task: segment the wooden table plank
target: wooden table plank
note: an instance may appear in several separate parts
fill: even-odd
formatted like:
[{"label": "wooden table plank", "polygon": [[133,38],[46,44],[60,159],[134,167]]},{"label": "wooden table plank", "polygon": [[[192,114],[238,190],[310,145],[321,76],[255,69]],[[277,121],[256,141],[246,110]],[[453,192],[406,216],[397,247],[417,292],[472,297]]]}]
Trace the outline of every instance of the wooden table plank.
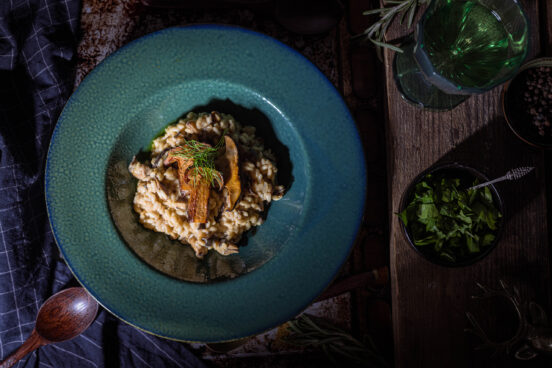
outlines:
[{"label": "wooden table plank", "polygon": [[[395,348],[395,362],[397,367],[467,367],[488,366],[486,354],[474,355],[472,346],[480,341],[462,331],[469,326],[464,312],[470,311],[484,319],[497,319],[490,308],[485,309],[470,300],[470,296],[477,293],[476,281],[496,288],[500,279],[504,279],[520,288],[522,296],[550,308],[550,267],[545,188],[544,159],[542,152],[534,150],[517,140],[506,126],[499,107],[501,86],[479,96],[474,96],[450,112],[431,112],[419,109],[404,102],[396,89],[392,74],[392,53],[386,52],[387,100],[388,180],[391,194],[390,208],[393,213],[397,211],[402,193],[413,178],[421,171],[437,162],[456,161],[475,167],[491,177],[499,176],[513,166],[536,166],[536,173],[523,181],[503,183],[498,186],[506,207],[506,225],[500,243],[485,259],[471,266],[459,268],[446,268],[432,264],[416,254],[403,237],[397,217],[391,214],[390,252],[392,299]],[[539,53],[538,2],[525,1],[524,5],[532,24],[531,45],[531,57]],[[512,359],[494,360],[491,365],[511,366],[515,363]],[[390,38],[400,36],[399,28],[395,27]]]},{"label": "wooden table plank", "polygon": [[541,25],[543,44],[543,50],[546,55],[551,56],[552,54],[552,2],[548,1],[542,1],[540,10],[541,16],[541,20],[542,24]]}]

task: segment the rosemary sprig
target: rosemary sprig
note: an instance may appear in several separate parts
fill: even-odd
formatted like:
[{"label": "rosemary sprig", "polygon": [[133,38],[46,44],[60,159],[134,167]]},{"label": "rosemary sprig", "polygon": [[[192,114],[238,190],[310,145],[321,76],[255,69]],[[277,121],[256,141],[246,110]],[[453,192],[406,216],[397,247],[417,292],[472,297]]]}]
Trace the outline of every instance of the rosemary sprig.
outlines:
[{"label": "rosemary sprig", "polygon": [[418,10],[421,5],[427,4],[432,0],[383,0],[384,7],[363,12],[363,15],[373,15],[377,14],[381,17],[361,34],[354,37],[364,37],[372,42],[377,48],[378,56],[381,60],[381,48],[384,47],[402,53],[402,49],[389,43],[385,42],[385,35],[389,27],[396,16],[401,16],[400,23],[402,25],[407,16],[407,27],[411,28],[413,21]]},{"label": "rosemary sprig", "polygon": [[376,368],[387,367],[387,364],[369,337],[366,345],[362,343],[343,330],[321,319],[305,314],[287,323],[287,327],[290,333],[281,338],[286,343],[301,347],[311,347],[321,349],[336,366],[343,366],[344,359],[356,367],[371,367]]},{"label": "rosemary sprig", "polygon": [[215,169],[215,160],[218,156],[220,151],[224,144],[224,133],[217,144],[213,147],[205,143],[194,140],[186,140],[179,150],[173,153],[174,155],[183,157],[188,160],[193,160],[193,164],[190,169],[190,177],[192,181],[192,185],[196,186],[199,180],[204,180],[212,186],[214,186],[216,182],[221,188],[223,184],[222,174],[219,171]]}]

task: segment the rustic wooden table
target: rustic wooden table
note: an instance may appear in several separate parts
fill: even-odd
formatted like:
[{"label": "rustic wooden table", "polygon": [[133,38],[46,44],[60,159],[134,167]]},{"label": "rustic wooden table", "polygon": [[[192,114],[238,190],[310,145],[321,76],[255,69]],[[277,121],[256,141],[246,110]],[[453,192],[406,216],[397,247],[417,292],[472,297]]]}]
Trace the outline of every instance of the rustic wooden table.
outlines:
[{"label": "rustic wooden table", "polygon": [[[423,170],[438,162],[455,161],[474,167],[491,177],[501,176],[510,168],[521,166],[536,166],[535,174],[519,182],[505,182],[497,185],[505,203],[505,226],[503,235],[497,247],[483,260],[467,267],[447,268],[432,264],[416,254],[403,237],[397,217],[391,214],[390,247],[391,282],[396,367],[464,367],[493,366],[516,366],[514,359],[500,354],[493,359],[488,358],[492,351],[475,354],[473,349],[480,341],[474,336],[464,333],[464,329],[470,327],[465,313],[469,311],[478,316],[493,333],[505,337],[511,324],[515,321],[512,314],[500,309],[503,299],[486,306],[471,300],[470,296],[478,293],[476,281],[497,289],[500,278],[519,288],[522,298],[540,303],[546,310],[551,311],[549,211],[552,180],[550,165],[550,155],[521,143],[506,126],[500,107],[501,86],[484,94],[472,97],[451,111],[443,112],[431,112],[414,107],[401,99],[392,76],[392,53],[386,53],[387,109],[387,152],[390,199],[390,212],[397,211],[402,193],[413,178]],[[531,23],[530,52],[528,59],[551,51],[552,2],[528,0],[522,1]],[[540,358],[530,362],[538,366],[550,366],[550,358]],[[402,27],[396,26],[391,31],[392,38],[401,36]]]}]

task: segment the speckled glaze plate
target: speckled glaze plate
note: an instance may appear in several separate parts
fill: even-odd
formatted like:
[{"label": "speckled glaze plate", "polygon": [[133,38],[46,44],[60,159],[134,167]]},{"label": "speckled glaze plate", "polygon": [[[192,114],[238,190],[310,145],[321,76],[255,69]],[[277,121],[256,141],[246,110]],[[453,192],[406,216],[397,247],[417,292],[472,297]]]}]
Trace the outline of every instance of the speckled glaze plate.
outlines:
[{"label": "speckled glaze plate", "polygon": [[[141,38],[116,51],[89,74],[69,100],[54,131],[47,160],[45,186],[47,206],[54,235],[65,260],[78,280],[104,307],[123,320],[146,331],[172,339],[207,342],[231,340],[259,333],[291,319],[316,298],[333,279],[348,256],[361,220],[365,196],[365,167],[360,140],[351,116],[339,94],[321,72],[297,52],[270,37],[240,28],[214,25],[166,29]],[[230,262],[230,267],[239,266],[226,278],[209,277],[209,267],[227,268],[218,258],[211,262],[183,261],[174,252],[187,246],[172,243],[163,248],[144,235],[133,247],[124,237],[130,230],[116,223],[108,197],[129,198],[133,192],[114,182],[110,172],[115,166],[122,173],[134,154],[145,148],[157,132],[187,111],[213,108],[231,113],[244,125],[264,125],[266,147],[280,147],[279,153],[288,164],[283,169],[288,190],[283,198],[271,205],[264,224],[253,234],[249,234],[247,243]]]}]

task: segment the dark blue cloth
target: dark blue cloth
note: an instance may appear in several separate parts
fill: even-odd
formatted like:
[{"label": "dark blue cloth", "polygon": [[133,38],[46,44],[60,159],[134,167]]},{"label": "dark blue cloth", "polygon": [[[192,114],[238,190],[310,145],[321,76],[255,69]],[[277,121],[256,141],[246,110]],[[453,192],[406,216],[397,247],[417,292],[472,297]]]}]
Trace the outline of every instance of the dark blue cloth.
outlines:
[{"label": "dark blue cloth", "polygon": [[[78,41],[80,0],[0,0],[0,356],[3,360],[18,347],[31,333],[39,307],[48,296],[76,283],[60,256],[49,226],[44,200],[43,182],[45,161],[50,137],[60,112],[71,92],[73,83],[75,51]],[[120,321],[101,309],[97,319],[85,333],[70,341],[43,347],[20,362],[18,367],[203,367],[202,363],[183,344],[151,336]]]}]

